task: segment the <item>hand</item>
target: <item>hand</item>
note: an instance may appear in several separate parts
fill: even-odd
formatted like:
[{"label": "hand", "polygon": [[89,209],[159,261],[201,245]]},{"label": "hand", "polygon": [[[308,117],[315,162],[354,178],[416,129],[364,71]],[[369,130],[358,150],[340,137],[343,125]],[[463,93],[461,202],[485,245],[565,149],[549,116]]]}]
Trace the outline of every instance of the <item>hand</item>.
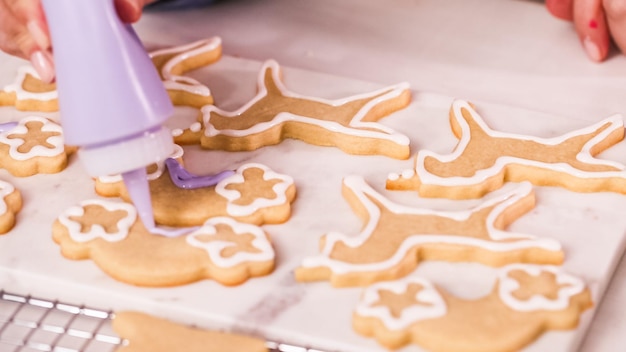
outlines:
[{"label": "hand", "polygon": [[607,57],[610,47],[611,38],[622,52],[626,54],[626,1],[622,0],[546,0],[546,5],[548,9],[555,17],[573,22],[584,49],[589,57],[594,61],[599,62],[603,61]]},{"label": "hand", "polygon": [[[53,81],[55,75],[51,43],[47,24],[40,0],[0,0],[0,49],[10,54],[30,60],[42,80],[46,82]],[[131,23],[138,21],[141,16],[143,6],[155,0],[114,0],[118,14],[124,22]]]}]

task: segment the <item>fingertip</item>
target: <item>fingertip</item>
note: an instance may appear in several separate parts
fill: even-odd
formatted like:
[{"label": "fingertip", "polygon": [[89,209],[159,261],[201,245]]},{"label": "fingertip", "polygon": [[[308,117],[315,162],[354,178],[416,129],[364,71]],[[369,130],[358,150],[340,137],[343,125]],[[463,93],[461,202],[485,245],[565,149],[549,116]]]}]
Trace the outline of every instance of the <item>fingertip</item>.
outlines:
[{"label": "fingertip", "polygon": [[116,0],[115,3],[116,10],[121,20],[126,23],[132,23],[136,22],[140,19],[142,11],[141,7],[136,1],[132,0]]},{"label": "fingertip", "polygon": [[39,50],[34,52],[30,56],[30,60],[33,67],[38,74],[40,79],[45,83],[49,83],[53,82],[56,74],[55,72],[55,68],[51,53],[48,51],[43,51]]},{"label": "fingertip", "polygon": [[548,10],[554,17],[565,20],[569,21],[573,21],[573,4],[572,0],[546,0],[545,3]]}]

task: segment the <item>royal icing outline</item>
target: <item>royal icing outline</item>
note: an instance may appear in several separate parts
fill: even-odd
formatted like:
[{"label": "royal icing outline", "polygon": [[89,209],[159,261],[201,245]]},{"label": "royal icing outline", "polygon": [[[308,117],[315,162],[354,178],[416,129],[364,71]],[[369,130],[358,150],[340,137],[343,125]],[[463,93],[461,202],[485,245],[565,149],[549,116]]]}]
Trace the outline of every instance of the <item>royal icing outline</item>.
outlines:
[{"label": "royal icing outline", "polygon": [[[561,268],[554,266],[539,266],[519,264],[513,264],[507,266],[502,270],[498,272],[498,278],[499,282],[498,293],[502,301],[508,306],[513,309],[524,312],[542,310],[562,310],[569,306],[571,297],[583,292],[586,286],[583,280],[567,273],[563,272]],[[546,271],[555,275],[557,284],[566,284],[567,286],[559,289],[557,299],[553,300],[541,295],[534,295],[529,299],[525,301],[517,299],[513,296],[513,292],[521,287],[518,281],[510,277],[509,273],[515,270],[521,270],[533,276],[537,276]]]},{"label": "royal icing outline", "polygon": [[[302,268],[311,268],[324,267],[329,268],[333,274],[344,274],[356,272],[380,272],[392,268],[401,262],[412,248],[423,244],[442,243],[466,245],[473,246],[496,252],[503,252],[517,249],[538,248],[555,252],[561,251],[561,244],[553,239],[539,238],[531,235],[508,232],[496,229],[493,223],[500,214],[532,192],[532,187],[530,183],[522,183],[512,191],[503,195],[486,200],[479,206],[467,211],[439,211],[427,209],[409,207],[392,202],[374,190],[360,176],[349,176],[344,179],[344,185],[351,189],[358,199],[361,205],[367,209],[368,221],[357,236],[348,236],[335,232],[328,233],[325,237],[324,244],[320,255],[303,259]],[[414,234],[404,240],[393,256],[381,262],[352,264],[331,258],[335,244],[341,242],[348,247],[357,248],[364,244],[374,233],[381,214],[380,209],[367,196],[374,198],[393,213],[422,215],[426,214],[443,216],[453,219],[465,219],[475,212],[493,205],[496,205],[487,218],[488,232],[491,238],[495,240],[520,239],[514,242],[490,242],[485,240],[454,235],[428,235]]]},{"label": "royal icing outline", "polygon": [[0,215],[2,215],[8,212],[9,208],[8,203],[7,205],[6,197],[13,193],[16,189],[11,183],[1,180],[0,181]]},{"label": "royal icing outline", "polygon": [[[58,218],[59,222],[67,228],[70,238],[76,242],[82,243],[90,241],[97,238],[101,238],[109,242],[116,242],[124,240],[129,234],[130,229],[137,219],[137,212],[134,206],[130,204],[122,202],[118,202],[96,199],[92,199],[81,202],[78,206],[73,206],[64,211]],[[82,228],[81,224],[70,219],[70,217],[80,217],[85,215],[85,211],[84,207],[90,205],[97,205],[102,207],[108,211],[115,211],[119,210],[126,211],[127,215],[120,219],[117,223],[118,231],[113,233],[107,233],[105,229],[99,224],[93,224],[90,231],[86,233],[82,232]]]},{"label": "royal icing outline", "polygon": [[[447,306],[445,301],[437,289],[431,282],[416,276],[410,276],[402,279],[377,283],[366,288],[363,293],[360,301],[355,310],[357,314],[361,316],[378,318],[390,330],[398,330],[405,329],[416,322],[423,320],[437,318],[445,315],[448,311]],[[400,294],[406,292],[410,284],[416,284],[421,286],[421,289],[414,298],[419,302],[429,304],[430,306],[416,304],[402,310],[400,317],[397,318],[392,315],[389,307],[383,306],[372,306],[380,300],[380,291],[385,290]]]},{"label": "royal icing outline", "polygon": [[174,90],[181,91],[204,97],[212,96],[209,88],[198,81],[190,77],[179,75],[174,75],[172,72],[175,66],[191,58],[220,49],[222,42],[220,37],[212,37],[210,38],[179,46],[157,50],[150,53],[150,57],[153,58],[157,56],[175,54],[161,68],[160,72],[164,85],[167,90]]},{"label": "royal icing outline", "polygon": [[[618,162],[598,159],[592,155],[592,149],[616,131],[624,128],[624,122],[622,116],[618,114],[609,117],[597,123],[556,137],[546,138],[496,131],[487,126],[482,118],[468,101],[457,100],[452,103],[452,116],[461,129],[459,141],[452,153],[446,154],[440,154],[427,150],[421,150],[416,156],[414,169],[404,170],[401,174],[394,173],[388,174],[388,179],[391,183],[418,177],[421,184],[428,186],[441,186],[445,187],[466,186],[478,186],[484,181],[505,171],[508,166],[516,164],[564,173],[583,179],[595,179],[622,178],[626,183],[626,167]],[[469,113],[472,119],[484,133],[495,139],[504,138],[526,141],[531,141],[548,146],[558,145],[571,138],[588,134],[597,133],[594,137],[590,138],[576,155],[577,160],[586,164],[603,166],[618,169],[614,171],[584,171],[573,167],[565,162],[555,163],[549,163],[511,156],[500,156],[490,168],[476,170],[474,175],[469,177],[459,176],[442,177],[432,173],[425,168],[425,158],[433,158],[442,163],[451,162],[459,158],[465,151],[471,140],[470,127],[463,117],[462,112],[463,108]],[[605,126],[609,125],[603,131],[596,132]],[[500,184],[504,183],[504,173]]]},{"label": "royal icing outline", "polygon": [[[380,89],[373,92],[356,95],[341,99],[331,100],[301,95],[292,92],[286,88],[280,77],[280,67],[275,60],[267,60],[263,65],[258,76],[257,83],[258,91],[254,98],[238,109],[231,112],[223,110],[213,105],[209,105],[202,108],[202,119],[204,127],[204,137],[224,136],[233,137],[245,137],[266,131],[276,126],[289,122],[297,122],[317,126],[329,131],[357,137],[380,139],[408,148],[410,141],[407,136],[399,133],[388,127],[376,122],[367,122],[361,121],[372,108],[383,102],[398,97],[409,89],[408,83],[403,83]],[[273,82],[284,97],[302,99],[337,107],[352,101],[380,96],[371,100],[360,109],[352,118],[348,126],[344,126],[338,122],[322,120],[311,116],[296,115],[290,112],[277,112],[271,121],[254,124],[249,128],[242,130],[227,129],[219,130],[211,123],[211,114],[215,113],[225,118],[235,118],[243,114],[258,102],[267,96],[268,92],[265,82],[266,72],[269,68],[271,72]]]},{"label": "royal icing outline", "polygon": [[[217,183],[215,187],[215,192],[219,195],[228,200],[226,211],[231,216],[239,217],[251,215],[259,209],[282,205],[288,203],[287,194],[287,190],[295,183],[292,177],[284,174],[280,174],[272,170],[268,167],[262,164],[254,163],[250,163],[241,166],[235,172],[235,174],[224,179]],[[263,178],[265,181],[274,180],[282,181],[274,185],[272,189],[277,197],[272,199],[264,198],[257,198],[251,203],[247,205],[241,205],[233,203],[242,196],[239,191],[226,189],[229,184],[242,184],[246,182],[243,174],[246,170],[252,168],[257,168],[263,170]]]},{"label": "royal icing outline", "polygon": [[[9,146],[9,155],[12,159],[22,161],[37,157],[54,157],[65,153],[65,148],[62,127],[56,123],[46,118],[37,116],[30,116],[21,119],[16,126],[9,130],[0,133],[0,143],[5,144]],[[30,122],[39,122],[42,124],[41,131],[46,132],[58,133],[59,135],[47,137],[46,142],[54,147],[50,148],[40,145],[35,145],[28,152],[23,153],[18,150],[19,147],[26,143],[26,140],[19,138],[9,138],[10,136],[20,134],[26,134],[30,131],[26,125]]]},{"label": "royal icing outline", "polygon": [[20,66],[18,69],[16,79],[12,84],[5,86],[3,90],[8,93],[15,93],[16,97],[16,101],[30,100],[47,101],[58,99],[58,93],[56,89],[45,92],[32,92],[26,91],[23,87],[27,74],[41,81],[41,78],[32,66]]},{"label": "royal icing outline", "polygon": [[[187,243],[192,246],[205,250],[214,264],[223,268],[230,268],[242,263],[261,262],[273,260],[275,255],[272,245],[263,231],[260,227],[253,225],[239,222],[229,217],[215,217],[208,220],[198,229],[186,236]],[[202,241],[197,239],[198,236],[215,235],[217,234],[216,226],[222,224],[230,227],[237,235],[250,234],[255,237],[251,244],[261,252],[254,253],[239,251],[230,258],[226,258],[221,255],[221,251],[225,248],[233,245],[233,242],[223,241]]]},{"label": "royal icing outline", "polygon": [[[157,169],[147,174],[147,179],[150,181],[155,180],[162,176],[165,171],[165,160],[156,163]],[[104,184],[111,184],[119,182],[123,182],[122,175],[117,173],[116,175],[112,175],[98,176],[97,179],[100,182]],[[178,159],[182,158],[184,154],[184,149],[179,145],[174,143],[174,149],[172,153],[168,158]]]}]

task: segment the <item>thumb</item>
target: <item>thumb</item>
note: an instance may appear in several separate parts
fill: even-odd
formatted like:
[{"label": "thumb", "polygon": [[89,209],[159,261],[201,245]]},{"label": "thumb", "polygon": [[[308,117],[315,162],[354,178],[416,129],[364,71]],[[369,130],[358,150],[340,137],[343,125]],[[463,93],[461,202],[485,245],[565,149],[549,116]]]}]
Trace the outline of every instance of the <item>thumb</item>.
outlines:
[{"label": "thumb", "polygon": [[123,22],[129,23],[133,23],[138,21],[141,17],[143,7],[148,4],[155,1],[153,0],[115,0],[115,4],[118,15]]}]

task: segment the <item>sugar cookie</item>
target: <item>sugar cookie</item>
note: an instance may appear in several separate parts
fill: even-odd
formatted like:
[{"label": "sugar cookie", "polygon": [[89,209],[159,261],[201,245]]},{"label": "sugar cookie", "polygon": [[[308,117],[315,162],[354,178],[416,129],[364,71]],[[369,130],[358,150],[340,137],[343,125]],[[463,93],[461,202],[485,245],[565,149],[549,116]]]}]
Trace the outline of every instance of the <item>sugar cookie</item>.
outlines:
[{"label": "sugar cookie", "polygon": [[22,209],[22,200],[21,193],[11,184],[4,181],[0,181],[0,234],[4,234],[10,231],[15,226],[17,213]]},{"label": "sugar cookie", "polygon": [[381,89],[377,91],[336,100],[327,100],[299,95],[289,91],[281,81],[279,65],[271,60],[264,63],[258,78],[258,93],[252,100],[236,111],[229,112],[210,105],[202,108],[204,132],[201,138],[201,145],[206,148],[233,151],[253,150],[266,146],[278,144],[284,139],[293,138],[315,145],[326,146],[334,146],[350,154],[375,155],[383,155],[399,159],[409,158],[409,138],[377,122],[380,119],[407,106],[410,101],[410,94],[407,83]]},{"label": "sugar cookie", "polygon": [[392,349],[413,343],[430,351],[447,352],[467,352],[474,351],[489,352],[518,351],[549,330],[574,329],[577,325],[581,314],[593,305],[590,293],[583,281],[555,267],[520,264],[514,264],[500,269],[497,281],[490,293],[477,299],[466,299],[460,298],[417,277],[408,277],[400,280],[378,283],[366,288],[353,316],[353,328],[362,335],[375,337],[380,344]]},{"label": "sugar cookie", "polygon": [[41,81],[38,75],[32,66],[23,66],[18,69],[18,73],[15,82],[4,87],[0,92],[0,106],[14,106],[17,110],[26,111],[31,111],[52,112],[58,110],[58,94],[54,83],[49,84]]},{"label": "sugar cookie", "polygon": [[623,118],[617,114],[593,125],[553,138],[542,138],[495,131],[489,128],[480,116],[468,102],[458,100],[453,103],[450,113],[450,119],[453,132],[460,140],[452,154],[442,155],[426,150],[419,151],[416,157],[414,169],[405,171],[400,174],[391,174],[387,179],[387,189],[417,190],[422,197],[445,197],[455,199],[476,198],[501,187],[504,182],[509,181],[517,182],[528,181],[540,186],[557,186],[580,192],[600,192],[605,191],[626,193],[626,176],[625,167],[618,163],[596,159],[594,156],[623,139],[624,135]]},{"label": "sugar cookie", "polygon": [[483,199],[482,203],[471,210],[461,211],[437,211],[430,209],[409,207],[394,203],[372,189],[361,177],[349,176],[344,179],[343,194],[354,210],[366,223],[358,236],[348,236],[338,233],[329,233],[320,240],[321,254],[314,257],[306,258],[295,273],[298,281],[329,280],[335,286],[367,285],[376,281],[394,279],[408,274],[423,260],[468,261],[497,266],[519,262],[545,264],[559,264],[564,260],[561,245],[556,241],[524,234],[504,231],[506,226],[534,207],[535,200],[531,185],[527,183],[519,185],[507,193]]}]

